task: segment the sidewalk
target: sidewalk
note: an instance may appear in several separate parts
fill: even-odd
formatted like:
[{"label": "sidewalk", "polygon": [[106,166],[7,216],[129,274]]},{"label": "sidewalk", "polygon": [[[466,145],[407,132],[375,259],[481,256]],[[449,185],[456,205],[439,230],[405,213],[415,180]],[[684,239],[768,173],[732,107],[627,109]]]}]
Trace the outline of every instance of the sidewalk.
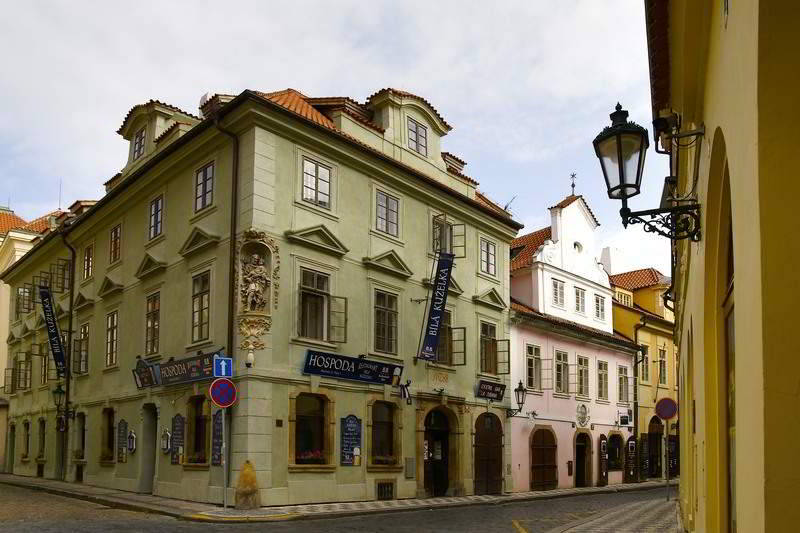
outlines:
[{"label": "sidewalk", "polygon": [[[599,487],[557,489],[543,492],[525,492],[500,495],[472,496],[357,502],[317,504],[265,507],[256,510],[242,511],[230,508],[224,509],[217,505],[200,503],[58,481],[4,474],[0,474],[0,483],[81,499],[113,507],[142,512],[156,513],[186,520],[217,522],[262,522],[284,520],[325,518],[387,512],[454,507],[483,504],[499,505],[514,502],[549,499],[586,494],[595,494],[642,490],[650,490],[664,487],[664,481],[655,481]],[[678,480],[671,480],[670,485],[676,485]]]}]

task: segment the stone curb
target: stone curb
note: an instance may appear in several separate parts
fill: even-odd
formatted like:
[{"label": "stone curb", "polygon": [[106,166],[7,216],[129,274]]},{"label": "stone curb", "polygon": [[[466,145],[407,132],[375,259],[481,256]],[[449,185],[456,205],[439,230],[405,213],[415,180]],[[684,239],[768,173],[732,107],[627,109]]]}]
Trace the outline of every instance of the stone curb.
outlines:
[{"label": "stone curb", "polygon": [[[663,484],[640,484],[623,487],[610,486],[604,487],[595,487],[569,492],[552,493],[548,491],[527,496],[516,497],[508,495],[499,496],[489,501],[456,501],[437,504],[401,507],[390,507],[306,513],[284,513],[269,515],[220,516],[201,512],[187,512],[157,505],[132,502],[110,496],[88,494],[55,487],[7,479],[0,479],[0,484],[10,485],[91,502],[125,510],[169,516],[180,520],[217,523],[251,523],[296,520],[308,520],[367,515],[371,514],[418,511],[463,507],[477,505],[503,505],[529,501],[554,499],[585,495],[664,489]],[[670,486],[678,485],[676,481],[671,481]]]}]

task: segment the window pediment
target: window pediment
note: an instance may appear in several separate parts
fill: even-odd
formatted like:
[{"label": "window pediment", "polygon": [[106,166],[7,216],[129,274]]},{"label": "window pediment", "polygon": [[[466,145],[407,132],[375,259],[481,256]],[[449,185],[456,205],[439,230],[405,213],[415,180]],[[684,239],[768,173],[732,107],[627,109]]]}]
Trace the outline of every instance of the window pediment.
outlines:
[{"label": "window pediment", "polygon": [[139,266],[135,274],[137,278],[141,279],[164,270],[166,267],[166,263],[156,260],[153,256],[148,253],[146,253]]},{"label": "window pediment", "polygon": [[476,303],[488,306],[500,310],[504,310],[507,306],[499,292],[495,288],[491,288],[478,295],[473,296],[473,301]]},{"label": "window pediment", "polygon": [[393,249],[373,257],[365,257],[361,260],[366,267],[381,270],[390,274],[404,278],[412,277],[413,273],[408,266]]},{"label": "window pediment", "polygon": [[78,293],[74,303],[74,308],[77,310],[81,309],[85,307],[90,306],[94,304],[94,300],[87,298],[83,293],[79,292]]},{"label": "window pediment", "polygon": [[296,231],[287,231],[285,234],[290,241],[316,248],[331,255],[343,256],[350,250],[323,224]]},{"label": "window pediment", "polygon": [[122,285],[115,282],[110,277],[106,276],[101,284],[100,288],[98,291],[98,296],[105,297],[120,291],[124,288]]},{"label": "window pediment", "polygon": [[194,227],[186,240],[180,250],[179,253],[184,256],[188,256],[206,248],[212,246],[216,246],[220,239],[219,236],[213,235],[205,231],[198,227]]}]

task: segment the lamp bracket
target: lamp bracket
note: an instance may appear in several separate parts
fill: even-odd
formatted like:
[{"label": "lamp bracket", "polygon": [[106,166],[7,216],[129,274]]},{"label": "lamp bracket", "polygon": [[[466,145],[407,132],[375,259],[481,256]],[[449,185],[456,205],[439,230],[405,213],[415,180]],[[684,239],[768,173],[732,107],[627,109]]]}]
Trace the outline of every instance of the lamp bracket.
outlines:
[{"label": "lamp bracket", "polygon": [[627,202],[623,201],[623,206],[620,211],[623,224],[626,228],[629,224],[642,224],[645,232],[654,233],[673,240],[689,239],[697,243],[701,238],[700,221],[700,205],[694,201],[690,203],[663,208],[638,211],[632,211],[626,206]]}]

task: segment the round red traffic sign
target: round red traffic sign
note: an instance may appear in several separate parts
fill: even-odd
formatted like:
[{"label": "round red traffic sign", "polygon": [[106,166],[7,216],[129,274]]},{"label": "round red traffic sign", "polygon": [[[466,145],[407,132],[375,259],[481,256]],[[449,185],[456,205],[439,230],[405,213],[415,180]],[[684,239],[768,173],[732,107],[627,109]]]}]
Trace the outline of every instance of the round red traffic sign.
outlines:
[{"label": "round red traffic sign", "polygon": [[228,378],[218,378],[212,382],[209,389],[210,397],[214,404],[221,408],[227,408],[236,403],[238,395],[238,391],[233,381]]},{"label": "round red traffic sign", "polygon": [[664,420],[668,420],[673,418],[677,415],[678,411],[678,405],[673,399],[669,398],[661,398],[656,405],[655,410],[657,415]]}]

